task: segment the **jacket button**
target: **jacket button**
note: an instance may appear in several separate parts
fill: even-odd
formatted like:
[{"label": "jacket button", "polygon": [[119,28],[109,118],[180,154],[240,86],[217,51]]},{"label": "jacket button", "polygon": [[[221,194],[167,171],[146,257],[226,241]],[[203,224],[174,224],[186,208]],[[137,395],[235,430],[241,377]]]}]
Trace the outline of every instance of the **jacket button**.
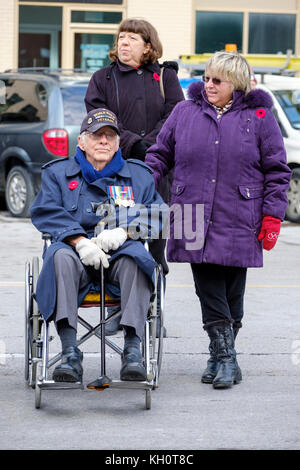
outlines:
[{"label": "jacket button", "polygon": [[211,181],[212,183],[216,183],[216,179],[212,179]]},{"label": "jacket button", "polygon": [[142,75],[143,73],[143,71],[139,69],[138,68],[137,73],[138,75]]},{"label": "jacket button", "polygon": [[145,130],[142,130],[140,133],[141,137],[144,137],[146,134]]},{"label": "jacket button", "polygon": [[215,142],[216,145],[220,143],[219,142],[217,139]]},{"label": "jacket button", "polygon": [[72,209],[75,209],[76,207],[76,205],[72,205]]}]

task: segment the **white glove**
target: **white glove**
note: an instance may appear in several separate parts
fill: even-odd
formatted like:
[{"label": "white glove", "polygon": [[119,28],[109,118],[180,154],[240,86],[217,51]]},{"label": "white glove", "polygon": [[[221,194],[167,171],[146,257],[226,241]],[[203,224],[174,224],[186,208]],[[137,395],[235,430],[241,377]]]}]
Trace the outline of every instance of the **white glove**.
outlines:
[{"label": "white glove", "polygon": [[114,229],[108,229],[101,232],[96,238],[92,238],[92,242],[96,244],[99,248],[107,252],[111,250],[117,250],[127,239],[127,233],[124,229],[119,227]]},{"label": "white glove", "polygon": [[75,248],[79,256],[82,263],[87,266],[93,266],[97,271],[100,266],[100,261],[105,269],[109,267],[108,257],[109,259],[111,257],[108,255],[90,240],[86,238],[82,238],[76,245]]}]

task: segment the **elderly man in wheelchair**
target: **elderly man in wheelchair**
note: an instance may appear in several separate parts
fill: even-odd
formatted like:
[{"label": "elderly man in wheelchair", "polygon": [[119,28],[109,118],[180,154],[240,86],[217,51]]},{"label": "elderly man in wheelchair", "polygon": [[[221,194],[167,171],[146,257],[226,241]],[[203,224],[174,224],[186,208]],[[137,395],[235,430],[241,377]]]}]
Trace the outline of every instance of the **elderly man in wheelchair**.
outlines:
[{"label": "elderly man in wheelchair", "polygon": [[[151,169],[139,160],[123,160],[119,146],[119,130],[117,118],[110,110],[100,108],[89,112],[82,122],[76,155],[72,158],[63,158],[49,162],[43,167],[41,188],[31,208],[31,218],[38,231],[50,233],[52,242],[44,254],[43,266],[37,282],[36,299],[40,312],[46,320],[54,320],[62,346],[62,362],[53,370],[53,381],[58,382],[82,382],[83,369],[82,365],[83,355],[77,346],[77,326],[78,306],[93,283],[97,282],[100,264],[104,267],[105,282],[112,292],[119,292],[121,307],[121,323],[124,333],[124,345],[120,375],[120,380],[143,381],[147,377],[141,354],[141,342],[153,285],[153,274],[156,264],[151,255],[140,240],[160,237],[167,208],[155,188]],[[99,227],[99,221],[105,229],[95,234],[95,227]]]}]

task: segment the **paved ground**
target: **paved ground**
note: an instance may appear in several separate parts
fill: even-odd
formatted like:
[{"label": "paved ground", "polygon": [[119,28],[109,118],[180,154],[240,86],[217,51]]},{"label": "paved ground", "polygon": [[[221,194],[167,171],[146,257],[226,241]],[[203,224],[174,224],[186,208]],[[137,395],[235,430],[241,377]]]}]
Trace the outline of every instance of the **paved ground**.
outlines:
[{"label": "paved ground", "polygon": [[[166,297],[166,324],[168,335],[164,344],[164,355],[159,389],[152,393],[152,409],[145,411],[145,397],[142,391],[107,390],[102,392],[85,391],[44,391],[42,395],[42,407],[37,411],[34,406],[34,392],[24,384],[24,262],[41,253],[42,243],[39,234],[28,220],[12,220],[3,211],[0,215],[1,242],[0,247],[0,403],[0,449],[184,449],[300,449],[300,226],[284,223],[280,239],[273,252],[265,253],[265,268],[249,270],[245,302],[245,321],[237,340],[238,359],[243,373],[243,382],[229,390],[214,390],[211,386],[200,383],[200,375],[206,364],[208,340],[201,325],[199,304],[195,295],[189,266],[185,264],[171,264]],[[84,347],[84,382],[88,383],[99,375],[99,343],[93,340]],[[118,377],[120,361],[114,352],[108,356],[110,376]],[[53,342],[52,353],[59,349],[57,338]],[[90,310],[89,316],[96,319],[99,312]],[[121,345],[122,339],[120,334],[117,340]]]}]

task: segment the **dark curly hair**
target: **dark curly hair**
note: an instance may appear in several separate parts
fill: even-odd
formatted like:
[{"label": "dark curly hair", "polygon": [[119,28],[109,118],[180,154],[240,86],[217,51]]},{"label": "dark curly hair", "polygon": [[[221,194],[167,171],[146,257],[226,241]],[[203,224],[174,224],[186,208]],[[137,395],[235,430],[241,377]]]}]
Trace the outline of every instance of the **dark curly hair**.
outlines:
[{"label": "dark curly hair", "polygon": [[115,42],[113,48],[109,53],[110,59],[114,62],[116,62],[118,58],[118,44],[119,34],[122,32],[130,32],[140,34],[146,44],[150,44],[150,48],[148,52],[141,58],[142,63],[150,62],[153,63],[157,61],[163,54],[163,50],[161,42],[159,38],[156,29],[147,21],[142,19],[134,18],[123,20],[120,24],[115,38]]}]

